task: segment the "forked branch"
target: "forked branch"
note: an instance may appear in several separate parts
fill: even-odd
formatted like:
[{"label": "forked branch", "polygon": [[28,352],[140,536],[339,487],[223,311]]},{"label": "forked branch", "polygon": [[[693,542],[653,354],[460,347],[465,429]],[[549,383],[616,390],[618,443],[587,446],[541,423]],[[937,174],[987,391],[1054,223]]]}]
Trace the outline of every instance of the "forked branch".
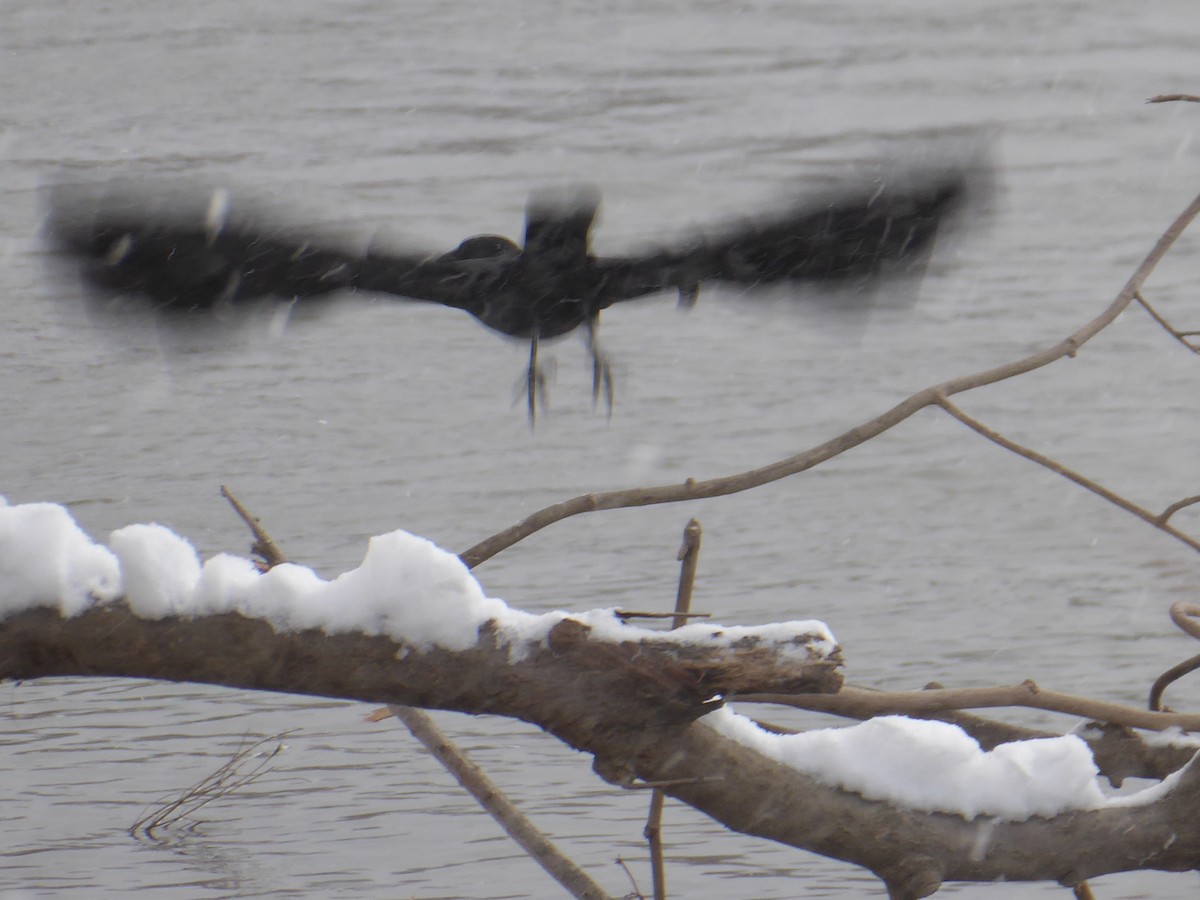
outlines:
[{"label": "forked branch", "polygon": [[1200,551],[1200,542],[1169,524],[1168,520],[1175,511],[1200,500],[1195,497],[1180,501],[1167,508],[1163,513],[1156,514],[1136,504],[1054,460],[1016,442],[995,431],[969,415],[945,396],[937,400],[939,406],[952,416],[985,438],[1022,457],[1038,464],[1070,480],[1170,535],[1195,550]]},{"label": "forked branch", "polygon": [[1177,329],[1149,303],[1139,290],[1135,295],[1136,300],[1149,315],[1170,335],[1194,353],[1200,353],[1200,348],[1194,340],[1200,333],[1196,331],[1181,331]]}]

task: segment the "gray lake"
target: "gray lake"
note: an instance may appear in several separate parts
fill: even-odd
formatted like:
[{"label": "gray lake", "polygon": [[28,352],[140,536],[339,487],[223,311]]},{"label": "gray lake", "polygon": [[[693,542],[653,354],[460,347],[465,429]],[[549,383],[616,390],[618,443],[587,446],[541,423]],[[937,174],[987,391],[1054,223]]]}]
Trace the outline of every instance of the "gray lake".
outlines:
[{"label": "gray lake", "polygon": [[[206,554],[247,551],[249,536],[217,492],[225,483],[257,514],[290,556],[330,577],[359,564],[369,535],[405,528],[458,552],[543,506],[581,493],[735,474],[820,444],[931,384],[1014,360],[1061,340],[1103,310],[1200,184],[1197,104],[1145,104],[1160,92],[1196,91],[1200,19],[1193,2],[1121,3],[919,0],[855,3],[534,0],[485,4],[217,0],[193,6],[136,0],[2,0],[0,65],[0,493],[11,502],[63,502],[98,541],[129,522],[162,522]],[[928,409],[879,438],[805,474],[726,499],[587,515],[551,526],[476,570],[486,591],[524,609],[671,608],[682,526],[695,515],[705,528],[694,606],[729,624],[820,617],[841,640],[850,683],[893,689],[1021,682],[1140,705],[1158,673],[1197,650],[1167,619],[1168,604],[1195,595],[1195,554],[1132,516]],[[140,173],[248,190],[309,223],[438,251],[480,231],[519,236],[526,196],[538,187],[591,181],[605,196],[595,250],[621,254],[875,172],[881,159],[922,163],[989,146],[995,192],[957,238],[939,245],[917,299],[848,314],[817,297],[706,292],[687,315],[667,295],[609,310],[600,333],[618,378],[612,419],[590,407],[590,366],[578,337],[557,342],[549,412],[532,432],[516,396],[527,352],[453,309],[357,297],[296,314],[282,334],[260,321],[236,332],[181,336],[146,325],[118,329],[84,314],[78,287],[47,277],[39,191],[52,181]],[[63,678],[0,687],[0,897],[560,897],[560,891],[395,723],[366,724],[367,705],[185,685]],[[970,414],[1155,511],[1197,490],[1199,360],[1133,308],[1071,360],[958,398]],[[647,796],[601,783],[586,758],[520,722],[438,713],[437,719],[564,850],[618,896],[632,889],[617,857],[651,890],[642,832]],[[880,883],[856,868],[732,833],[679,804],[667,804],[666,836],[672,897],[883,897]],[[290,732],[265,776],[155,846],[126,833],[143,809],[196,783],[247,742]],[[1197,232],[1185,236],[1147,286],[1147,297],[1181,328],[1199,328]],[[1101,898],[1195,898],[1196,874],[1115,875],[1092,883]],[[947,886],[963,898],[1066,897],[1055,885]],[[1195,708],[1200,689],[1185,680],[1166,696],[1175,709]],[[1075,719],[1011,712],[1011,720],[1068,730]],[[1200,513],[1184,511],[1174,522],[1196,531]]]}]

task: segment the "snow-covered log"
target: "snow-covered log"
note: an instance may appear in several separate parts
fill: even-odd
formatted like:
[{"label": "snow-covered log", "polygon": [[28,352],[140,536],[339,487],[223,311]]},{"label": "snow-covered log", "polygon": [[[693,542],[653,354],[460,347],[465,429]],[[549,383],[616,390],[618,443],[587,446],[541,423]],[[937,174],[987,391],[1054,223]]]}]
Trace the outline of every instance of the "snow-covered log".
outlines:
[{"label": "snow-covered log", "polygon": [[289,563],[262,573],[249,561],[221,554],[201,564],[190,544],[160,526],[131,526],[113,533],[106,547],[91,541],[58,505],[0,506],[0,678],[81,675],[147,677],[511,716],[535,723],[575,748],[593,754],[597,773],[614,784],[651,783],[734,829],[855,863],[878,873],[894,897],[926,897],[946,881],[1053,880],[1068,884],[1105,873],[1147,868],[1175,871],[1200,868],[1200,772],[1195,761],[1139,795],[1106,797],[1088,745],[1077,735],[1005,743],[986,751],[958,725],[888,715],[853,726],[787,735],[771,734],[722,704],[732,694],[837,692],[841,684],[839,646],[823,623],[810,621],[751,627],[692,624],[667,633],[625,625],[610,612],[528,614],[487,595],[458,558],[402,531],[372,539],[362,566],[331,581]]}]

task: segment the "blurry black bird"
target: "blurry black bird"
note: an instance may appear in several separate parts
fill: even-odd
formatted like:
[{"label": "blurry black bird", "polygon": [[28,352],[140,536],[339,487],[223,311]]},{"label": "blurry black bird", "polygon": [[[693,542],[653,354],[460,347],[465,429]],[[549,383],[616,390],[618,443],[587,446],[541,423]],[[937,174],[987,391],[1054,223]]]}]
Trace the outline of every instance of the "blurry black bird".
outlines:
[{"label": "blurry black bird", "polygon": [[217,312],[270,298],[305,301],[345,291],[370,292],[461,308],[500,334],[530,342],[525,394],[532,424],[542,383],[538,360],[539,343],[585,326],[593,370],[593,400],[603,391],[611,411],[613,377],[595,338],[600,311],[620,302],[675,290],[683,306],[692,306],[702,284],[723,283],[747,290],[789,282],[863,285],[883,275],[920,268],[945,217],[964,203],[969,180],[963,169],[901,177],[823,199],[801,202],[776,214],[736,223],[723,230],[634,256],[604,258],[591,255],[589,241],[600,198],[592,187],[535,195],[527,205],[523,247],[497,235],[479,235],[445,254],[345,250],[328,241],[298,239],[281,226],[230,214],[229,192],[218,189],[197,204],[195,197],[162,195],[149,203],[144,191],[127,185],[98,195],[94,190],[60,187],[50,193],[46,235],[57,253],[77,266],[89,288],[102,294],[146,297],[153,309],[176,313]]}]

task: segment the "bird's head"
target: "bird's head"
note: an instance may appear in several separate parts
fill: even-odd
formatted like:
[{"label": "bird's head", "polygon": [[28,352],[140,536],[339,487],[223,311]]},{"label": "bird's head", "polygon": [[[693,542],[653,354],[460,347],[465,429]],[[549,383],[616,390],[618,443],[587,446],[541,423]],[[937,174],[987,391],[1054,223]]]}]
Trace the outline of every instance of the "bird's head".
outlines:
[{"label": "bird's head", "polygon": [[465,240],[456,248],[440,257],[444,261],[456,261],[482,259],[490,259],[500,257],[516,256],[520,254],[520,248],[511,240],[502,236],[490,234],[472,236]]}]

